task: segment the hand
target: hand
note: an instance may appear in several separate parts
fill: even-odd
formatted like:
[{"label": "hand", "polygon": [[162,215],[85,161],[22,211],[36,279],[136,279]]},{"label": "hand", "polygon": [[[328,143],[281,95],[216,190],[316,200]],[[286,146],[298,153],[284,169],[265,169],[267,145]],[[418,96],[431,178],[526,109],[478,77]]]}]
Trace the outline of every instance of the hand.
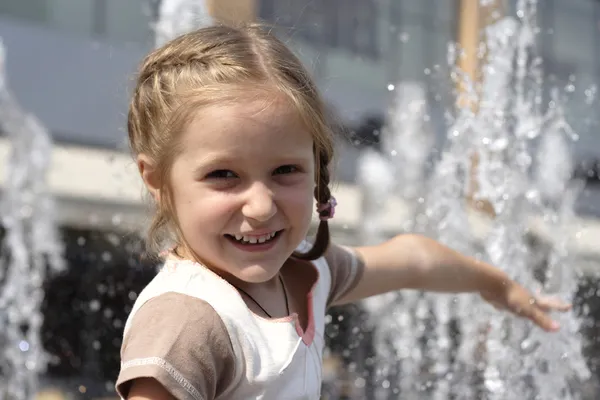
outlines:
[{"label": "hand", "polygon": [[504,290],[492,292],[481,292],[481,297],[497,309],[506,310],[522,317],[529,319],[546,331],[553,332],[557,331],[561,328],[558,323],[552,320],[548,313],[552,311],[559,311],[564,312],[571,309],[571,305],[563,302],[559,299],[553,297],[539,296],[534,296],[528,291],[514,281],[509,281],[503,286]]}]

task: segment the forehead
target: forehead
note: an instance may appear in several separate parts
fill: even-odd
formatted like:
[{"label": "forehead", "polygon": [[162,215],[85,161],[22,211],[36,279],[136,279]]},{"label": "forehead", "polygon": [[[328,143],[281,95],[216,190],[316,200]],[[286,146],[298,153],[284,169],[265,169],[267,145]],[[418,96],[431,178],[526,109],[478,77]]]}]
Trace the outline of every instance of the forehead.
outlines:
[{"label": "forehead", "polygon": [[281,96],[274,95],[270,99],[264,96],[252,98],[242,98],[237,101],[207,106],[195,112],[191,121],[187,128],[183,133],[185,144],[207,151],[214,150],[222,150],[243,149],[248,147],[269,149],[276,151],[306,150],[308,148],[312,153],[313,137],[303,122],[299,110],[286,99]]}]

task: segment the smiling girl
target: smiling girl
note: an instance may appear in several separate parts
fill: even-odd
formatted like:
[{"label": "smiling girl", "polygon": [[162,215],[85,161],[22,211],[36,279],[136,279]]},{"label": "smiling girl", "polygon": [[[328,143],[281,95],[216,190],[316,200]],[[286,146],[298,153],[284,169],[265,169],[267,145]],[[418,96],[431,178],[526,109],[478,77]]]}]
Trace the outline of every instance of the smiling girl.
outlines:
[{"label": "smiling girl", "polygon": [[[142,178],[157,206],[147,242],[157,248],[167,239],[176,244],[165,254],[162,269],[139,296],[125,326],[117,391],[123,399],[319,399],[321,384],[326,308],[394,290],[415,289],[443,292],[479,292],[486,301],[530,319],[546,330],[559,329],[546,313],[552,309],[567,310],[568,306],[552,299],[536,298],[497,268],[455,252],[423,236],[403,234],[377,246],[346,248],[330,242],[328,220],[333,217],[336,203],[329,190],[329,164],[333,154],[332,135],[325,118],[323,103],[313,82],[297,58],[271,33],[253,25],[239,28],[218,26],[201,29],[177,38],[149,54],[142,63],[128,114],[129,140]],[[320,223],[314,243],[305,241],[316,203]]]}]

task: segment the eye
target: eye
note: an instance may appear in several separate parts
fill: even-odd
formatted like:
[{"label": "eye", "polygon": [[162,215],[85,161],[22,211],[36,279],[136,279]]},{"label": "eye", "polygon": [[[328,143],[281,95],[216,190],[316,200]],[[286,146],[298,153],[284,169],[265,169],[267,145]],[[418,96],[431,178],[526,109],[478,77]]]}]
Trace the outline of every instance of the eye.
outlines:
[{"label": "eye", "polygon": [[291,165],[284,165],[275,169],[273,173],[276,174],[289,174],[297,172],[299,172],[299,168],[297,166]]},{"label": "eye", "polygon": [[215,170],[207,175],[206,178],[213,179],[227,179],[236,178],[237,176],[236,174],[229,170]]}]

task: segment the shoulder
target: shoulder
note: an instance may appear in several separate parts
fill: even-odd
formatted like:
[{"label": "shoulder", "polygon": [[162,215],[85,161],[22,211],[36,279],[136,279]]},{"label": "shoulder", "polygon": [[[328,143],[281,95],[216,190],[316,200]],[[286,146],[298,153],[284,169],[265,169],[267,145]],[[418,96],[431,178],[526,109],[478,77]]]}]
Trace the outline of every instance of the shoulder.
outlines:
[{"label": "shoulder", "polygon": [[162,307],[166,306],[165,299],[172,298],[172,293],[177,293],[187,295],[192,298],[202,299],[211,304],[213,298],[223,298],[223,284],[212,274],[207,272],[197,264],[190,261],[167,259],[165,263],[161,266],[157,274],[139,294],[133,306],[125,326],[125,333],[126,335],[133,319],[141,308],[151,301],[156,304],[153,300],[158,297],[166,295],[159,303]]},{"label": "shoulder", "polygon": [[[136,313],[132,315],[131,326],[131,330],[126,333],[124,339],[134,334],[133,329],[145,326],[149,329],[155,323],[159,322],[168,323],[171,328],[191,329],[197,328],[196,323],[211,323],[222,326],[222,322],[218,314],[209,303],[200,298],[183,293],[170,291],[155,296],[147,300],[140,305]],[[159,324],[157,328],[165,324]],[[187,325],[183,323],[192,323]]]},{"label": "shoulder", "polygon": [[121,369],[117,383],[117,389],[120,395],[125,398],[132,382],[140,377],[152,377],[168,390],[176,399],[185,398],[214,398],[232,384],[235,375],[236,359],[227,329],[217,312],[204,300],[181,293],[167,292],[145,301],[132,317],[129,328],[124,337],[121,352]]}]

